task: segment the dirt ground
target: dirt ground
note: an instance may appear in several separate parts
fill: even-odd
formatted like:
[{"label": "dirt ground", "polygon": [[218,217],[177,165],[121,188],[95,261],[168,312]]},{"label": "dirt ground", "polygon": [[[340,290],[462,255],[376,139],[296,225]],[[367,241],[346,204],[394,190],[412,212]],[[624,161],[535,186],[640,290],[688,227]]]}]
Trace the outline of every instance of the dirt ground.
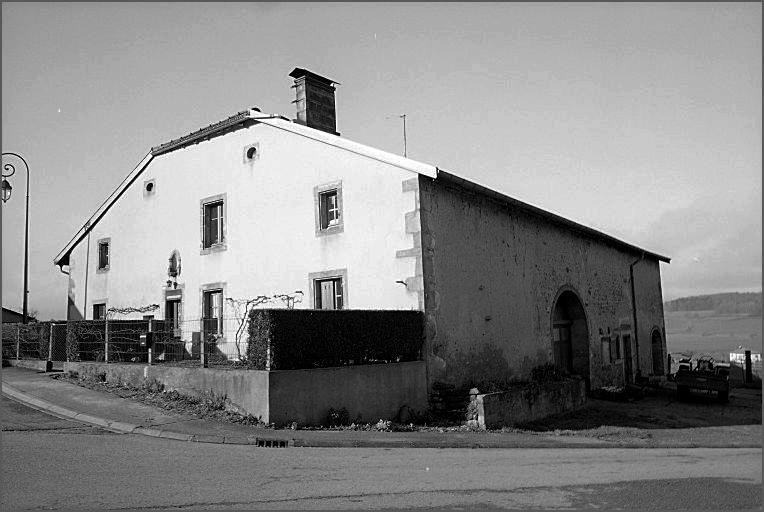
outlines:
[{"label": "dirt ground", "polygon": [[589,398],[585,407],[577,411],[547,418],[520,426],[521,429],[541,432],[559,430],[587,430],[606,426],[617,427],[629,427],[639,429],[671,429],[747,425],[762,425],[762,389],[735,388],[730,392],[729,402],[725,404],[719,403],[714,395],[693,392],[686,400],[679,400],[674,389],[653,390],[640,399],[618,402]]}]

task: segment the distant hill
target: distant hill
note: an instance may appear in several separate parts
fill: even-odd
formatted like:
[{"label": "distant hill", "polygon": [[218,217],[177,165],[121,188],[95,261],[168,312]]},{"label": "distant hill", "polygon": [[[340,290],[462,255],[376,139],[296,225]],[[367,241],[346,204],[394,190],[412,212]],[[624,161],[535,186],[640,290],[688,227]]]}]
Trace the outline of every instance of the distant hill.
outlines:
[{"label": "distant hill", "polygon": [[725,293],[686,297],[673,300],[664,303],[664,309],[667,312],[686,311],[713,311],[718,314],[737,314],[762,315],[762,292],[742,293],[734,292],[736,293]]}]

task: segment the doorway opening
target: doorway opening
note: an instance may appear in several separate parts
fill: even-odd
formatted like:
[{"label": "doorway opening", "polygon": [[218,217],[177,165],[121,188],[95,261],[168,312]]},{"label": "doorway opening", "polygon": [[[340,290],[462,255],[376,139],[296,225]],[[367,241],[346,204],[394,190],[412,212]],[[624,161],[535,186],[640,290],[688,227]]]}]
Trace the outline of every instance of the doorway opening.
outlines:
[{"label": "doorway opening", "polygon": [[590,374],[589,338],[587,321],[584,308],[578,296],[572,290],[566,290],[559,295],[553,309],[552,326],[552,333],[554,360],[555,364],[562,370],[570,374],[578,375],[584,378],[589,390]]},{"label": "doorway opening", "polygon": [[652,357],[653,375],[664,375],[664,362],[662,337],[660,332],[658,329],[654,329],[651,336]]}]

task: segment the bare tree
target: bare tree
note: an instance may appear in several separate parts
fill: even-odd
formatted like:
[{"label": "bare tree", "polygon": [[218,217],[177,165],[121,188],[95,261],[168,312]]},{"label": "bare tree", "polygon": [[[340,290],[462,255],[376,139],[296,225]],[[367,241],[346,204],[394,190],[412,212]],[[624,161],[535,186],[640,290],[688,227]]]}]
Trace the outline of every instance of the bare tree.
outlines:
[{"label": "bare tree", "polygon": [[239,360],[246,359],[242,355],[241,346],[241,342],[247,331],[247,327],[249,323],[249,312],[256,307],[271,301],[274,297],[260,295],[256,297],[247,299],[227,298],[225,299],[230,304],[234,314],[234,317],[238,323],[235,335],[235,345]]},{"label": "bare tree", "polygon": [[274,294],[273,298],[276,299],[282,300],[288,309],[294,309],[294,305],[297,303],[301,303],[303,298],[304,294],[301,290],[297,290],[291,294]]}]

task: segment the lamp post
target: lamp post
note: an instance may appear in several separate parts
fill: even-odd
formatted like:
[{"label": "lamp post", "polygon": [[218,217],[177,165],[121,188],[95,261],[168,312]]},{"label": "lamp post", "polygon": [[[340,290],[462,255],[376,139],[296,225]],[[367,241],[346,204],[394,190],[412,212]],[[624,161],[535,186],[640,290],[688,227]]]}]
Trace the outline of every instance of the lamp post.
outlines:
[{"label": "lamp post", "polygon": [[[24,284],[22,321],[24,324],[28,323],[28,245],[29,189],[29,168],[27,163],[21,155],[11,152],[3,152],[1,157],[11,156],[16,157],[24,163],[26,172],[26,194],[25,217],[25,233],[24,256]],[[12,187],[6,178],[13,176],[15,173],[15,166],[11,163],[3,163],[2,174],[2,202],[7,202],[11,196]]]}]

